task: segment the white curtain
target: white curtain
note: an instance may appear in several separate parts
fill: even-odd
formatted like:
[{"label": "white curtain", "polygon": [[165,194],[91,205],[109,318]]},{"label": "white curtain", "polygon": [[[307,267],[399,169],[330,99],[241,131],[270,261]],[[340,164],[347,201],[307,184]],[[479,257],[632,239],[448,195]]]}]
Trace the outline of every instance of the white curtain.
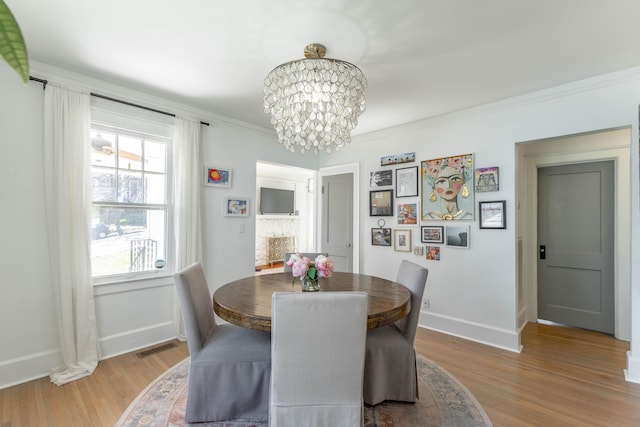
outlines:
[{"label": "white curtain", "polygon": [[45,177],[47,229],[55,311],[57,315],[63,364],[52,369],[50,373],[51,382],[60,385],[92,374],[98,363],[98,343],[90,258],[90,235],[91,184],[89,169],[90,107],[90,95],[48,84],[45,93],[44,178]]},{"label": "white curtain", "polygon": [[[200,133],[201,125],[199,121],[176,117],[173,152],[174,168],[173,176],[175,252],[175,271],[177,272],[197,261],[202,261],[201,195],[203,170],[200,158]],[[178,339],[186,341],[186,332],[176,294],[174,309],[174,320]]]}]

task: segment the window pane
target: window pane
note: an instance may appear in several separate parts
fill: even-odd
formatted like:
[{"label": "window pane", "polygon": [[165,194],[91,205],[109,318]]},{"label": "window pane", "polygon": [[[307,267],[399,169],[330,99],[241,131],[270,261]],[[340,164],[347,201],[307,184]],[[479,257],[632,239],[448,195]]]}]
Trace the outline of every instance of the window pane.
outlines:
[{"label": "window pane", "polygon": [[115,167],[116,154],[115,156],[116,137],[115,134],[96,131],[92,129],[91,136],[91,164],[93,165],[107,167]]},{"label": "window pane", "polygon": [[111,202],[115,201],[116,186],[115,185],[115,170],[98,167],[92,167],[92,200],[102,202]]},{"label": "window pane", "polygon": [[166,144],[158,142],[146,140],[145,143],[145,162],[144,167],[145,171],[158,172],[164,173],[166,170]]},{"label": "window pane", "polygon": [[142,173],[138,172],[118,171],[118,202],[131,203],[144,203],[144,198],[142,178]]},{"label": "window pane", "polygon": [[101,276],[155,270],[155,262],[159,259],[165,259],[165,244],[166,212],[162,210],[155,210],[94,206],[93,212],[91,259],[93,276]]},{"label": "window pane", "polygon": [[145,174],[146,194],[146,203],[157,204],[165,204],[166,190],[165,175],[147,173]]},{"label": "window pane", "polygon": [[142,140],[138,138],[134,138],[126,135],[119,135],[118,142],[118,166],[120,169],[135,170],[142,170]]}]

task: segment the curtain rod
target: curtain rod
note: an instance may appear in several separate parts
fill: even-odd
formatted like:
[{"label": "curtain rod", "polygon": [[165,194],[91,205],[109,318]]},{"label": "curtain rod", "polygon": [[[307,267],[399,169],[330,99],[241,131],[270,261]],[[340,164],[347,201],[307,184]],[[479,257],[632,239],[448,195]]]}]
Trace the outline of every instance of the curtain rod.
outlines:
[{"label": "curtain rod", "polygon": [[[156,109],[144,106],[130,102],[99,94],[91,92],[90,95],[94,97],[103,99],[142,109],[153,112],[173,117],[177,116],[173,113],[171,113]],[[43,90],[46,89],[46,85],[48,84],[48,80],[40,79],[29,75],[29,80],[38,82],[43,85]],[[210,124],[201,120],[200,123],[202,125],[210,126]]]}]

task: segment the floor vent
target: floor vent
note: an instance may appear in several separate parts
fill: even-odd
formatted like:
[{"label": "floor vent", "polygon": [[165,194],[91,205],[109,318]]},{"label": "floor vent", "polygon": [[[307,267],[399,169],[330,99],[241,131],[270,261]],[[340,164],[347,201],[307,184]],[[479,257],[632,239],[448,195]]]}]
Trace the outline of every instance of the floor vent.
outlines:
[{"label": "floor vent", "polygon": [[139,358],[144,358],[156,353],[170,349],[176,347],[176,344],[172,342],[164,344],[149,349],[138,352],[136,355]]}]

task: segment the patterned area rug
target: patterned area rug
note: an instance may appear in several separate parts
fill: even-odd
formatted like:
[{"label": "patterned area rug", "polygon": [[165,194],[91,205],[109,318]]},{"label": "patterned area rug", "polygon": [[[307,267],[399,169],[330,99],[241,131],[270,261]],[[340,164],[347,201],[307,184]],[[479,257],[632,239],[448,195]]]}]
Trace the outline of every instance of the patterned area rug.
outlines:
[{"label": "patterned area rug", "polygon": [[[467,388],[439,366],[423,357],[418,355],[419,401],[414,404],[391,402],[384,402],[374,407],[365,407],[365,427],[402,427],[425,426],[470,427],[493,426],[483,409]],[[184,427],[188,426],[207,427],[266,427],[267,424],[239,422],[200,423],[192,424],[183,422],[186,403],[189,362],[187,358],[170,369],[155,380],[135,399],[121,417],[115,427]]]}]

